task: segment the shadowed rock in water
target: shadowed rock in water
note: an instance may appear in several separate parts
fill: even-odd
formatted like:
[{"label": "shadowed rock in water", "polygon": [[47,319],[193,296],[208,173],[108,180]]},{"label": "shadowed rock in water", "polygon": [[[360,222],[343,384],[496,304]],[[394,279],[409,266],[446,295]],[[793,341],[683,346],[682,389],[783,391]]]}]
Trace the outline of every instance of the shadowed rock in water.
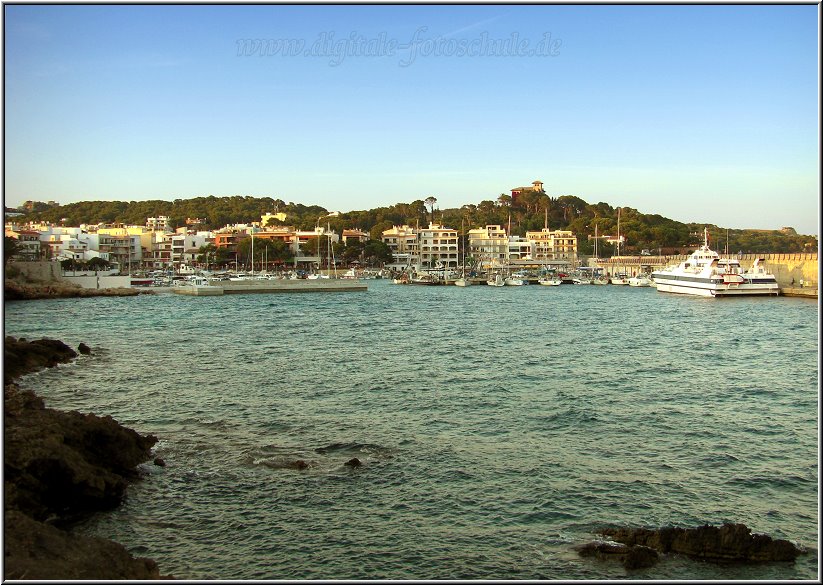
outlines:
[{"label": "shadowed rock in water", "polygon": [[31,342],[5,337],[4,436],[4,579],[149,579],[161,577],[154,561],[132,557],[124,547],[111,541],[81,536],[61,529],[94,511],[110,509],[122,502],[128,483],[138,477],[137,466],[151,458],[151,449],[158,439],[152,435],[142,435],[121,425],[112,418],[46,408],[42,399],[32,391],[20,389],[12,380],[20,375],[71,360],[78,354],[60,341],[44,339]]},{"label": "shadowed rock in water", "polygon": [[69,580],[97,580],[102,579],[145,580],[165,578],[160,576],[156,563],[152,559],[131,556],[123,546],[115,542],[101,538],[72,534],[45,523],[36,521],[18,511],[7,510],[5,514],[4,565],[4,579]]},{"label": "shadowed rock in water", "polygon": [[695,558],[720,561],[746,561],[753,562],[792,561],[803,551],[787,540],[775,539],[763,534],[752,534],[750,529],[744,524],[725,524],[719,527],[706,525],[694,528],[665,527],[658,529],[605,528],[600,533],[628,546],[644,546],[652,548],[662,553],[679,553]]},{"label": "shadowed rock in water", "polygon": [[590,542],[575,548],[580,556],[587,557],[593,557],[601,559],[612,559],[620,561],[626,569],[630,570],[650,567],[657,563],[658,557],[657,551],[648,547],[642,546],[630,546],[620,543],[598,542]]},{"label": "shadowed rock in water", "polygon": [[7,335],[4,341],[4,383],[8,383],[20,376],[29,373],[48,367],[53,367],[60,363],[67,363],[78,355],[75,351],[61,341],[47,338],[32,341],[28,341],[24,338],[18,339]]}]

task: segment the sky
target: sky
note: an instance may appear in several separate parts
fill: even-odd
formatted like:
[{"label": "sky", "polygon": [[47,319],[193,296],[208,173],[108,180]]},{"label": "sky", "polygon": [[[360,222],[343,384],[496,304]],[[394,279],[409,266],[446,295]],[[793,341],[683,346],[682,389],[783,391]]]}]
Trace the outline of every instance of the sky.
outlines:
[{"label": "sky", "polygon": [[778,229],[789,225],[804,234],[819,234],[820,156],[818,5],[4,5],[4,200],[12,208],[26,201],[138,200],[240,195],[269,197],[346,212],[435,197],[440,209],[476,204],[540,179],[550,196],[570,195],[688,222],[707,223],[730,228]]}]

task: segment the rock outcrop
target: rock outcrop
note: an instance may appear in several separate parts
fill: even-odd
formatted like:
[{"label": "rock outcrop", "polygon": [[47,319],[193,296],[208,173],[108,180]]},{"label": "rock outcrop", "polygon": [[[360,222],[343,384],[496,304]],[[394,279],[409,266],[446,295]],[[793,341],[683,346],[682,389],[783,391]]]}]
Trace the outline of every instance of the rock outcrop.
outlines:
[{"label": "rock outcrop", "polygon": [[779,561],[792,561],[803,551],[787,540],[773,539],[767,535],[751,533],[751,529],[743,524],[725,524],[719,527],[707,525],[694,528],[666,527],[658,529],[630,528],[607,528],[602,530],[601,534],[628,546],[642,546],[654,549],[661,553],[677,553],[700,559],[718,561],[766,562]]},{"label": "rock outcrop", "polygon": [[151,449],[158,439],[150,435],[145,436],[122,426],[112,418],[46,408],[42,399],[33,392],[20,389],[13,381],[20,375],[72,360],[78,354],[60,341],[47,339],[31,341],[6,336],[4,353],[4,577],[10,579],[153,579],[162,578],[153,560],[132,557],[125,548],[114,542],[74,534],[70,530],[71,523],[95,511],[110,509],[121,502],[129,482],[138,478],[137,465],[152,458]]},{"label": "rock outcrop", "polygon": [[33,341],[29,341],[24,338],[17,339],[6,335],[4,342],[4,383],[7,384],[22,375],[40,370],[47,367],[53,367],[61,363],[67,363],[79,354],[61,341],[45,338]]},{"label": "rock outcrop", "polygon": [[659,556],[656,550],[645,546],[639,545],[630,546],[620,543],[598,542],[590,542],[575,548],[580,556],[620,561],[626,569],[630,570],[650,567],[657,563]]},{"label": "rock outcrop", "polygon": [[23,283],[7,278],[4,282],[4,300],[27,300],[57,298],[68,298],[102,296],[135,296],[139,294],[154,294],[154,291],[131,288],[118,288],[92,289],[82,288],[73,283],[53,282],[39,282]]}]

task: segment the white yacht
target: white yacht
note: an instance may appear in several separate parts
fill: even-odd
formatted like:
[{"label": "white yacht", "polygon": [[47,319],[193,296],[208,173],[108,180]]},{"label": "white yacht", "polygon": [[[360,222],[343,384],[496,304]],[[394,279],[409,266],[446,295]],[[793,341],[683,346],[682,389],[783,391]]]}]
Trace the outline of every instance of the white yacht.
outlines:
[{"label": "white yacht", "polygon": [[538,284],[546,286],[558,286],[562,284],[562,280],[557,277],[546,275],[538,278]]},{"label": "white yacht", "polygon": [[779,295],[779,289],[775,276],[766,270],[762,258],[756,259],[750,270],[743,270],[738,260],[731,258],[720,258],[719,254],[708,247],[708,231],[704,228],[704,243],[684,261],[677,265],[653,272],[652,277],[658,291],[706,296],[771,295]]},{"label": "white yacht", "polygon": [[628,279],[628,284],[633,287],[652,287],[652,281],[647,275],[643,274],[638,275]]}]

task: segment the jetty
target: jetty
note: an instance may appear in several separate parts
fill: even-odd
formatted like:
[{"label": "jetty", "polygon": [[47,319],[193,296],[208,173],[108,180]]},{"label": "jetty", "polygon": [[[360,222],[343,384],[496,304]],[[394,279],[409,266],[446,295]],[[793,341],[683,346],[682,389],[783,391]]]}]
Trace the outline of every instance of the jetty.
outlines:
[{"label": "jetty", "polygon": [[801,297],[818,299],[818,289],[807,287],[802,288],[796,287],[780,287],[780,295],[790,297]]},{"label": "jetty", "polygon": [[326,279],[322,278],[313,280],[307,279],[283,279],[236,281],[223,281],[214,288],[222,288],[224,294],[252,294],[310,292],[350,292],[365,291],[369,288],[365,282],[354,279]]}]

